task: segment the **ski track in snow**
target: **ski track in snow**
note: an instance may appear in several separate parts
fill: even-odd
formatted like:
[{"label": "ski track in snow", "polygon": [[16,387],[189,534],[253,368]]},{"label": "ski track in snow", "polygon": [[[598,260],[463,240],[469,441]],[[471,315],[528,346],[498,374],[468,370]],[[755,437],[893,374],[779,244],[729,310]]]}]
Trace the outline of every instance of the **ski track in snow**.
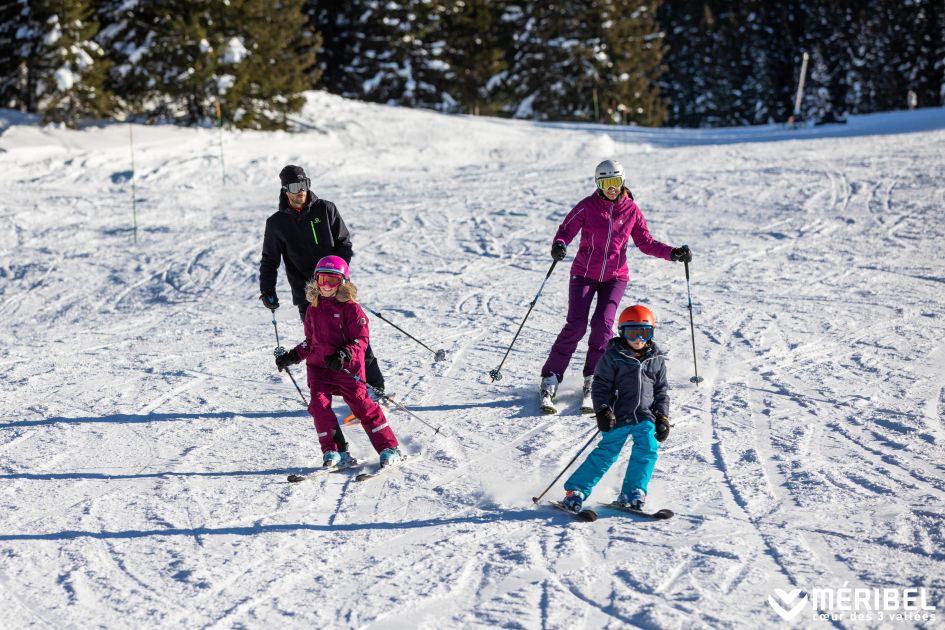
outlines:
[{"label": "ski track in snow", "polygon": [[[115,124],[75,131],[24,124],[0,125],[0,163],[7,192],[0,211],[0,312],[5,322],[0,353],[0,509],[0,585],[6,627],[275,627],[751,628],[783,624],[766,602],[773,589],[925,587],[940,611],[945,603],[945,324],[941,310],[945,273],[938,246],[945,238],[945,115],[942,110],[853,118],[845,131],[716,130],[712,137],[693,131],[550,125],[450,116],[351,102],[312,92],[297,134],[225,132],[227,183],[221,187],[217,130],[135,126],[138,244],[133,241],[127,127]],[[670,522],[643,522],[605,510],[595,523],[575,523],[565,514],[530,504],[594,431],[593,417],[579,414],[583,341],[561,388],[559,416],[538,415],[535,400],[539,369],[566,316],[567,272],[553,273],[494,384],[487,373],[498,366],[549,266],[548,243],[559,221],[590,189],[593,164],[613,155],[628,167],[629,183],[656,239],[694,248],[691,278],[700,387],[688,382],[693,366],[683,267],[629,251],[631,282],[620,307],[643,301],[657,313],[661,346],[669,352],[673,429],[656,467],[648,504],[677,511]],[[318,194],[337,203],[354,237],[352,272],[363,303],[449,357],[445,364],[374,316],[371,339],[396,399],[441,431],[440,435],[394,406],[387,412],[405,450],[425,456],[377,480],[357,484],[354,470],[290,485],[284,478],[321,461],[310,419],[293,385],[272,366],[272,317],[258,304],[258,259],[265,219],[275,209],[278,170],[287,162],[304,165]],[[303,332],[282,276],[278,329],[283,346],[298,343]],[[589,499],[604,504],[619,492],[626,452]],[[373,461],[370,445],[358,425],[344,429],[356,456]],[[892,627],[897,625],[801,618],[800,626]]]}]

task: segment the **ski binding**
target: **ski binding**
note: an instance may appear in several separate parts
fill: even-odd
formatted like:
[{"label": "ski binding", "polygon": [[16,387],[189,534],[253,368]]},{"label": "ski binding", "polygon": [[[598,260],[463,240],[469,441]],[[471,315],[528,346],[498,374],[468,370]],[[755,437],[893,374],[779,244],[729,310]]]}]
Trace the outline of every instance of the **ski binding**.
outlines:
[{"label": "ski binding", "polygon": [[585,508],[576,513],[567,508],[561,501],[549,501],[547,504],[567,513],[576,519],[587,522],[597,521],[598,515],[593,509]]},{"label": "ski binding", "polygon": [[674,516],[674,512],[668,509],[661,509],[654,512],[648,512],[644,510],[635,509],[623,504],[613,502],[604,506],[632,514],[652,520],[666,520],[671,518]]},{"label": "ski binding", "polygon": [[287,476],[287,481],[291,483],[297,483],[339,472],[363,466],[364,464],[354,459],[353,462],[345,466],[321,467],[311,473],[303,475],[293,474]]},{"label": "ski binding", "polygon": [[374,466],[372,471],[362,472],[355,477],[355,481],[362,482],[384,475],[394,470],[399,469],[409,462],[412,463],[421,458],[422,455],[418,453],[413,455],[402,455],[401,460],[397,463],[382,467],[378,465]]}]

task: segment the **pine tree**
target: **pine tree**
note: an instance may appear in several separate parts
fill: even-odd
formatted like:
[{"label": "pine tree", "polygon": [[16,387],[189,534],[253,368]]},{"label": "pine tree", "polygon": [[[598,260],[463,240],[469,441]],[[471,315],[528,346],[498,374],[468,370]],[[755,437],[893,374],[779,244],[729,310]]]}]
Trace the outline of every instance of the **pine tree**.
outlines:
[{"label": "pine tree", "polygon": [[208,0],[181,0],[147,1],[131,6],[121,0],[107,0],[99,9],[100,20],[104,26],[100,41],[116,63],[109,77],[109,85],[115,93],[121,95],[124,112],[141,116],[150,122],[162,120],[189,124],[206,123],[214,117],[216,58],[214,51],[222,48],[222,38],[214,32],[214,20]]},{"label": "pine tree", "polygon": [[19,56],[18,34],[21,24],[20,14],[23,9],[23,4],[15,2],[7,2],[0,5],[0,107],[7,108],[16,108],[19,100],[18,86],[23,65]]},{"label": "pine tree", "polygon": [[5,105],[28,112],[42,114],[46,122],[60,122],[74,127],[82,118],[103,116],[109,109],[109,94],[102,88],[108,65],[101,49],[92,39],[98,30],[88,0],[36,0],[29,2],[20,0],[4,10],[0,49],[3,53],[4,78],[0,86]]},{"label": "pine tree", "polygon": [[318,55],[325,89],[344,96],[382,103],[444,109],[443,88],[445,82],[446,66],[442,58],[443,47],[436,39],[436,33],[441,32],[440,21],[446,11],[442,0],[353,0],[346,2],[313,0],[307,3],[305,11],[315,29],[323,34],[324,44]]},{"label": "pine tree", "polygon": [[668,101],[667,110],[669,124],[696,128],[702,124],[701,107],[698,103],[706,87],[706,78],[702,71],[705,65],[703,56],[708,44],[707,32],[703,25],[704,15],[702,0],[666,0],[659,9],[659,18],[665,33],[664,61],[668,71],[658,80],[661,91]]},{"label": "pine tree", "polygon": [[316,54],[318,67],[321,77],[320,87],[332,93],[349,98],[359,98],[361,94],[360,80],[352,73],[347,71],[354,59],[358,56],[361,26],[359,20],[362,12],[360,3],[347,0],[308,0],[302,9],[307,18],[310,28],[320,36]]},{"label": "pine tree", "polygon": [[502,1],[482,0],[452,0],[448,4],[440,21],[440,30],[432,32],[432,45],[443,50],[441,57],[447,68],[443,77],[444,101],[455,100],[456,110],[475,115],[496,115],[506,105],[498,88],[507,67],[505,52],[511,46],[512,34],[508,20],[503,19],[510,3]]},{"label": "pine tree", "polygon": [[283,128],[287,125],[286,114],[299,109],[305,101],[299,92],[312,86],[317,76],[314,65],[315,34],[305,27],[305,19],[301,12],[302,0],[281,0],[277,8],[262,0],[232,0],[222,3],[205,0],[152,0],[130,8],[121,0],[107,0],[99,10],[100,19],[107,24],[100,40],[117,62],[108,80],[115,92],[122,95],[124,113],[143,116],[147,121],[170,120],[187,124],[209,124],[216,119],[217,102],[221,100],[223,121],[245,128]]},{"label": "pine tree", "polygon": [[269,129],[287,127],[287,114],[300,110],[305,101],[302,92],[317,83],[319,75],[315,62],[315,51],[321,42],[319,36],[305,26],[305,19],[302,13],[303,0],[282,0],[275,11],[270,0],[230,0],[228,8],[219,15],[222,45],[217,54],[217,89],[227,120],[242,128]]},{"label": "pine tree", "polygon": [[586,0],[579,2],[532,2],[524,5],[518,19],[516,40],[505,83],[512,97],[515,117],[601,121],[605,119],[607,109],[622,105],[628,113],[628,122],[658,126],[665,118],[665,111],[656,82],[661,71],[661,33],[656,22],[657,0],[611,0],[599,2]]}]

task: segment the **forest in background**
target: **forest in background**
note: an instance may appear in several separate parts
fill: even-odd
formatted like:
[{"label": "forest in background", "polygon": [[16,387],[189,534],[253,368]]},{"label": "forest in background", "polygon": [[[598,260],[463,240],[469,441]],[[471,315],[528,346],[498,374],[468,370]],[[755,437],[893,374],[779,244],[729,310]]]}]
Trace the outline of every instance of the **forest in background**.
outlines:
[{"label": "forest in background", "polygon": [[197,125],[218,123],[252,130],[288,128],[290,114],[302,107],[304,90],[318,89],[360,100],[465,114],[655,126],[711,127],[785,122],[792,113],[803,53],[810,55],[801,115],[811,120],[945,103],[945,5],[939,0],[812,1],[654,0],[513,1],[509,0],[220,0],[15,0],[0,7],[0,106],[41,115],[45,121],[75,126],[83,120],[109,118]]}]

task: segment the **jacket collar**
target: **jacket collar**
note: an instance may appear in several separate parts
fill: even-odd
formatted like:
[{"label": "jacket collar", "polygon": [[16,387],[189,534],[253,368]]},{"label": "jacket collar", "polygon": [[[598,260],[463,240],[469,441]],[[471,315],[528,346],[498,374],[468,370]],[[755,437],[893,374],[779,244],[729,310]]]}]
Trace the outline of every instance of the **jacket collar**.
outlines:
[{"label": "jacket collar", "polygon": [[627,358],[636,360],[642,362],[663,354],[654,341],[650,341],[644,352],[641,356],[637,357],[637,353],[620,337],[613,337],[607,346],[616,348],[620,354]]},{"label": "jacket collar", "polygon": [[289,206],[286,194],[282,191],[280,191],[279,198],[279,208],[280,212],[285,212],[294,216],[300,216],[310,211],[312,207],[318,200],[318,198],[313,191],[309,190],[308,192],[307,199],[301,210],[297,211],[290,206]]},{"label": "jacket collar", "polygon": [[623,193],[616,200],[612,202],[601,194],[599,191],[595,191],[590,198],[594,204],[598,206],[599,208],[609,210],[613,203],[615,210],[625,210],[630,208],[633,203],[633,199],[628,189],[624,188]]}]

